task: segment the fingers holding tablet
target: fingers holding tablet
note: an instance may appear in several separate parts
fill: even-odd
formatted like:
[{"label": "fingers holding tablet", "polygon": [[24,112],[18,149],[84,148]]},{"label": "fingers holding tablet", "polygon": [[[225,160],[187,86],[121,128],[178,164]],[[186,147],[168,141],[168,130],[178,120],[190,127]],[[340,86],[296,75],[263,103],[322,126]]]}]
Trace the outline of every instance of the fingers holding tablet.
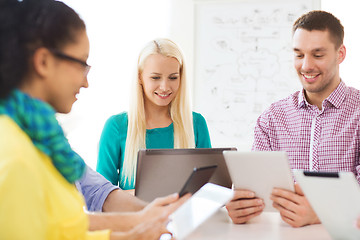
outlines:
[{"label": "fingers holding tablet", "polygon": [[[235,189],[247,189],[252,191],[259,198],[263,200],[264,204],[264,211],[277,211],[272,205],[272,201],[269,198],[274,187],[290,190],[294,191],[293,180],[286,152],[230,152],[224,151],[223,154]],[[256,202],[252,202],[252,207],[259,206]],[[241,196],[237,198],[250,198],[252,197]],[[240,204],[244,204],[242,200]],[[243,192],[240,194],[247,194]]]},{"label": "fingers holding tablet", "polygon": [[177,208],[178,208],[186,201],[190,198],[190,194],[186,194],[182,197],[180,199],[178,195],[179,194],[175,193],[164,197],[161,197],[157,198],[148,205],[141,211],[142,215],[142,219],[151,219],[155,217],[156,216],[160,216],[164,215],[167,216],[174,212]]},{"label": "fingers holding tablet", "polygon": [[294,227],[299,227],[311,224],[321,223],[320,222],[316,214],[307,199],[303,194],[298,184],[295,184],[295,192],[287,190],[276,188],[273,189],[272,194],[270,198],[273,202],[273,207],[279,211],[282,218],[285,222]]},{"label": "fingers holding tablet", "polygon": [[[270,196],[273,188],[278,187],[283,189],[294,190],[293,181],[286,152],[228,152],[224,151],[223,153],[235,190],[235,196],[231,202],[226,206],[230,217],[234,223],[245,223],[254,217],[259,215],[264,211],[278,211],[273,206]],[[238,190],[240,189],[248,189],[253,191]]]},{"label": "fingers holding tablet", "polygon": [[237,224],[245,223],[254,217],[260,215],[263,210],[265,206],[263,200],[255,197],[255,193],[251,191],[235,189],[234,192],[234,196],[232,200],[225,206],[228,211],[228,215],[236,225]]}]

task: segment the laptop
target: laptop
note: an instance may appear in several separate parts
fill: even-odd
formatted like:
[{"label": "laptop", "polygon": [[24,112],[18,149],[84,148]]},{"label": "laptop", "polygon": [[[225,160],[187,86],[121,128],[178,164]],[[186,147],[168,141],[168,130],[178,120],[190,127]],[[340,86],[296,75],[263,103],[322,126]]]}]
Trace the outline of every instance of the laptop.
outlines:
[{"label": "laptop", "polygon": [[162,197],[172,193],[179,192],[189,177],[192,173],[194,168],[199,168],[213,165],[217,165],[217,167],[209,182],[231,189],[232,183],[223,155],[223,151],[236,151],[236,148],[194,148],[192,149],[147,149],[139,150],[138,155],[137,170],[135,186],[135,196],[145,201],[149,202],[158,197]]},{"label": "laptop", "polygon": [[360,230],[355,227],[355,223],[358,217],[360,217],[360,187],[353,173],[351,172],[308,172],[301,170],[294,170],[294,173],[296,180],[299,184],[308,200],[322,223],[333,239],[353,240],[360,239]]}]

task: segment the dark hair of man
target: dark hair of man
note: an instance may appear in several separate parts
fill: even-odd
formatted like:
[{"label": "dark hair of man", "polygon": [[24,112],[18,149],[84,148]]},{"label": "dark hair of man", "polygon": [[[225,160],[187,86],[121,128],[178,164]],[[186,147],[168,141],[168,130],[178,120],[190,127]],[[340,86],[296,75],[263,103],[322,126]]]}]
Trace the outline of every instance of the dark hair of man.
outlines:
[{"label": "dark hair of man", "polygon": [[85,29],[85,25],[77,13],[65,4],[61,2],[53,0],[25,0],[21,1],[15,0],[0,0],[0,99],[4,98],[15,88],[19,86],[30,69],[31,63],[31,57],[37,48],[43,47],[60,50],[70,43],[75,43],[78,32]]},{"label": "dark hair of man", "polygon": [[344,34],[344,28],[341,23],[339,19],[338,19],[330,13],[325,11],[315,10],[316,11],[311,11],[303,15],[294,22],[293,29],[293,35],[297,29],[304,29],[309,31],[316,30],[323,31],[328,30],[330,35],[331,40],[335,45],[336,50],[343,44]]}]

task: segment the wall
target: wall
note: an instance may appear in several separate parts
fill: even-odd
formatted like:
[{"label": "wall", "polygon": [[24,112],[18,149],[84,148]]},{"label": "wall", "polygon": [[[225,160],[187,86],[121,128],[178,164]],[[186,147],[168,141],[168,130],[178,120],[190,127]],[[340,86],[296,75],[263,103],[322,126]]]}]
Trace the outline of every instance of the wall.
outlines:
[{"label": "wall", "polygon": [[157,37],[169,37],[170,20],[170,2],[166,0],[133,0],[129,1],[107,0],[102,1],[90,0],[66,0],[65,2],[79,13],[87,25],[87,31],[90,42],[90,55],[88,62],[92,67],[88,76],[89,88],[81,90],[70,114],[64,115],[59,114],[58,118],[64,129],[71,145],[85,160],[91,167],[96,168],[98,143],[103,126],[106,120],[112,115],[128,110],[130,94],[129,96],[130,83],[133,78],[139,51],[147,42]]},{"label": "wall", "polygon": [[[129,100],[129,84],[132,79],[138,53],[142,46],[148,41],[157,37],[168,37],[174,40],[182,49],[187,59],[188,75],[191,80],[194,76],[195,49],[194,44],[194,2],[207,2],[200,0],[135,0],[129,1],[107,0],[102,1],[90,0],[66,0],[65,2],[75,9],[85,20],[91,45],[89,63],[92,67],[88,77],[90,85],[88,89],[83,89],[70,114],[57,116],[66,131],[70,143],[89,165],[95,168],[96,164],[98,143],[104,122],[111,115],[127,110]],[[347,56],[340,69],[342,78],[349,85],[360,88],[360,82],[355,74],[357,67],[356,56],[360,55],[360,35],[356,23],[359,22],[357,8],[352,7],[357,0],[344,0],[340,2],[333,0],[322,0],[322,9],[329,11],[339,18],[345,27],[345,44],[347,48]],[[228,143],[218,142],[213,138],[214,146],[220,146]],[[239,142],[230,145],[238,146]],[[193,97],[196,93],[193,87]],[[196,111],[202,112],[201,108]]]}]

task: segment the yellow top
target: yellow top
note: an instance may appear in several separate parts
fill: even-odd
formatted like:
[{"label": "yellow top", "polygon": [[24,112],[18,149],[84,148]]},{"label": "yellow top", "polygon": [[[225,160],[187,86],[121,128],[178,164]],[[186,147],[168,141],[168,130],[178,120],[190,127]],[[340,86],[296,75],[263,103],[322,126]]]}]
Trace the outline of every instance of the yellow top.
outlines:
[{"label": "yellow top", "polygon": [[88,232],[88,219],[83,209],[84,204],[84,199],[73,184],[68,183],[53,165],[51,159],[35,147],[29,137],[19,127],[13,120],[3,114],[0,118],[0,239],[24,239],[33,240],[49,239],[53,240],[68,239],[76,239],[80,240],[91,239],[110,239],[110,231],[108,230],[93,232]]}]

